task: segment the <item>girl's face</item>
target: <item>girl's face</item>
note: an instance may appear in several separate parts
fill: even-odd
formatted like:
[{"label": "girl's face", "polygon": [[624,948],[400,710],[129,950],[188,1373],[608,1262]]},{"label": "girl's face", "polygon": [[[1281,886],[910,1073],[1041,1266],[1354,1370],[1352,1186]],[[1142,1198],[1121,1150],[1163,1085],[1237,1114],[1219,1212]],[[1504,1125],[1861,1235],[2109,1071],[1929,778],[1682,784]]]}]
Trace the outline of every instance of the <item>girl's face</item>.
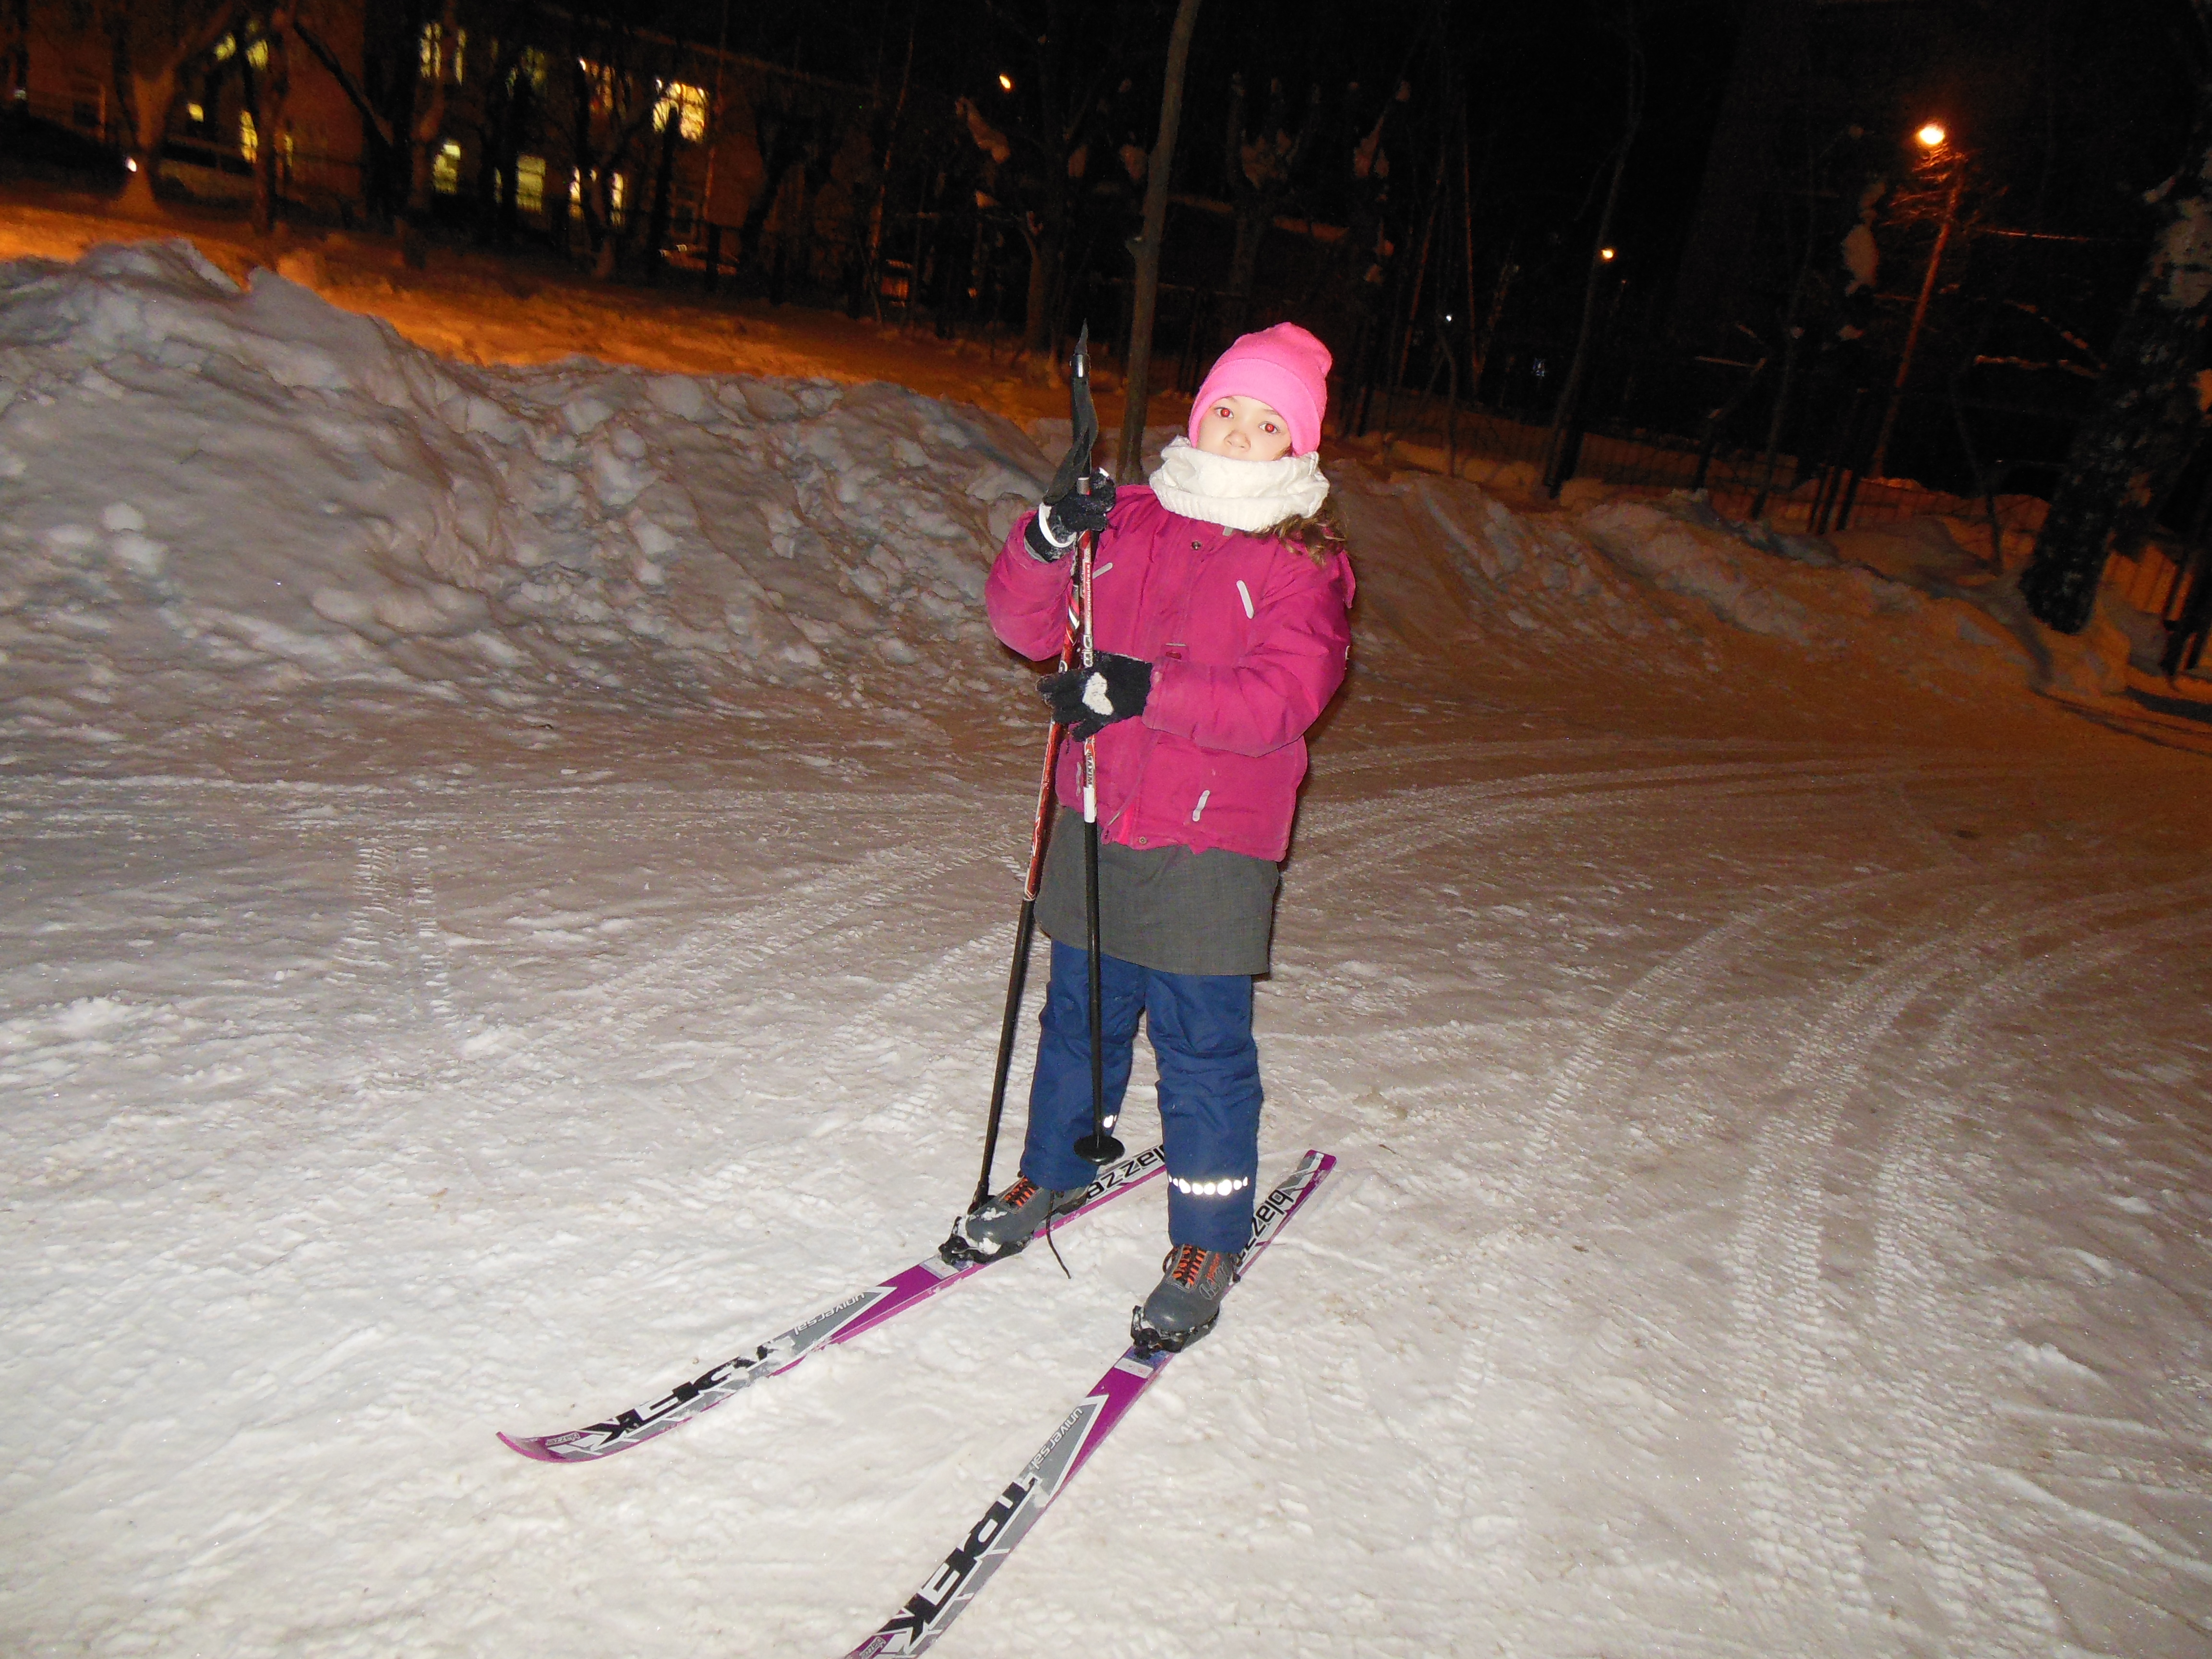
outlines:
[{"label": "girl's face", "polygon": [[1200,422],[1195,446],[1204,453],[1231,459],[1263,461],[1279,459],[1290,452],[1292,440],[1287,421],[1271,406],[1254,398],[1237,394],[1213,398]]}]

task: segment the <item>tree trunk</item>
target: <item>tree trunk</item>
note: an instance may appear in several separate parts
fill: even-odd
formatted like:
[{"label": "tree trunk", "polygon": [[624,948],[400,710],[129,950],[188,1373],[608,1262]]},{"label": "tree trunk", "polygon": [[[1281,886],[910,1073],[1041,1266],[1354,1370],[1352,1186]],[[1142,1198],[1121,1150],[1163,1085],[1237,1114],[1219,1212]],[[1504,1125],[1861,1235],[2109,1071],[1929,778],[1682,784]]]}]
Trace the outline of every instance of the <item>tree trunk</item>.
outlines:
[{"label": "tree trunk", "polygon": [[1025,300],[1025,325],[1023,349],[1025,354],[1042,355],[1052,350],[1059,319],[1058,292],[1065,259],[1066,237],[1061,226],[1048,218],[1033,234],[1027,237],[1030,260]]},{"label": "tree trunk", "polygon": [[255,82],[257,139],[252,223],[257,234],[267,236],[274,229],[279,180],[280,143],[289,93],[288,48],[291,21],[291,7],[280,5],[270,16],[267,64]]},{"label": "tree trunk", "polygon": [[1556,406],[1547,443],[1543,483],[1547,493],[1555,500],[1570,474],[1580,440],[1575,430],[1582,391],[1588,372],[1600,284],[1607,267],[1605,259],[1626,162],[1641,125],[1643,60],[1632,35],[1624,35],[1629,52],[1629,84],[1625,129],[1616,156],[1592,252],[1575,353]]},{"label": "tree trunk", "polygon": [[1289,198],[1296,173],[1318,124],[1321,89],[1316,83],[1287,151],[1279,149],[1288,116],[1279,81],[1271,85],[1268,106],[1259,141],[1258,176],[1254,177],[1245,157],[1245,96],[1241,74],[1233,78],[1225,154],[1227,179],[1234,209],[1235,236],[1227,291],[1249,301],[1253,293],[1262,242],[1276,216]]},{"label": "tree trunk", "polygon": [[1134,477],[1141,466],[1143,438],[1149,404],[1150,356],[1157,304],[1160,256],[1185,76],[1200,0],[1178,0],[1169,48],[1159,132],[1148,171],[1142,234],[1134,248],[1136,271],[1129,359],[1125,371],[1125,410],[1116,469],[1123,477]]},{"label": "tree trunk", "polygon": [[8,0],[6,10],[8,23],[6,47],[0,49],[0,97],[4,99],[9,113],[17,111],[20,95],[27,96],[30,76],[30,30],[29,0]]},{"label": "tree trunk", "polygon": [[126,160],[127,173],[125,190],[118,205],[121,213],[131,217],[154,217],[161,212],[154,188],[161,151],[177,92],[179,76],[174,66],[149,74],[131,73],[132,149]]},{"label": "tree trunk", "polygon": [[[528,76],[518,69],[514,75],[514,86],[507,101],[500,132],[501,173],[494,230],[495,244],[503,249],[514,246],[518,222],[519,163],[535,94]],[[553,181],[548,179],[541,188],[550,187]]]},{"label": "tree trunk", "polygon": [[2197,378],[2207,367],[2207,323],[2212,317],[2212,77],[2200,86],[2188,149],[2158,201],[2159,228],[2131,306],[2076,435],[2021,589],[2031,611],[2061,633],[2078,633],[2090,619],[2106,560],[2115,544],[2130,544],[2147,531],[2188,457],[2203,421],[2204,399]]},{"label": "tree trunk", "polygon": [[[172,15],[171,27],[159,28],[153,20],[126,10],[114,18],[112,82],[118,102],[124,106],[131,131],[131,149],[126,156],[126,185],[118,206],[126,214],[149,217],[160,213],[154,191],[155,176],[185,66],[213,48],[243,8],[244,0],[221,0],[200,13],[196,23]],[[155,31],[151,39],[133,37],[146,31]]]},{"label": "tree trunk", "polygon": [[410,132],[410,185],[402,248],[408,264],[419,268],[423,262],[422,234],[431,216],[434,165],[444,126],[451,77],[446,66],[459,33],[459,0],[443,0],[439,20],[439,48],[428,97],[417,102]]},{"label": "tree trunk", "polygon": [[680,131],[680,112],[672,109],[662,130],[648,228],[646,273],[648,281],[657,283],[662,271],[671,216],[671,195],[675,154]]}]

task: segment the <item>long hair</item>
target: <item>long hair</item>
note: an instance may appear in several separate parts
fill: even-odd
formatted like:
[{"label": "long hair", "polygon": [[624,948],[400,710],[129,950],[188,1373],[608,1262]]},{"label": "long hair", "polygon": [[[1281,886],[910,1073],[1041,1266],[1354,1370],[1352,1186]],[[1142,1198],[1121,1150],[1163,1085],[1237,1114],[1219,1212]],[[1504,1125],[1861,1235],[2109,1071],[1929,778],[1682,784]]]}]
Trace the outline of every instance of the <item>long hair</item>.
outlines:
[{"label": "long hair", "polygon": [[1258,533],[1274,538],[1307,555],[1317,565],[1322,565],[1346,548],[1347,542],[1333,495],[1327,496],[1313,514],[1290,517]]}]

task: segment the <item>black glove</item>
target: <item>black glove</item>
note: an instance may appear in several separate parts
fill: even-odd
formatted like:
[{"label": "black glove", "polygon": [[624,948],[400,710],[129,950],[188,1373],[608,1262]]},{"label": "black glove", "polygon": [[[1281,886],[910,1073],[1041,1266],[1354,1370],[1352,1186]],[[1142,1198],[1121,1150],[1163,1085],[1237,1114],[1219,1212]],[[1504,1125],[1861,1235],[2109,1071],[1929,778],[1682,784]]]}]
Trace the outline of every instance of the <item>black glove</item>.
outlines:
[{"label": "black glove", "polygon": [[1096,651],[1091,669],[1077,668],[1041,678],[1038,690],[1051,706],[1054,723],[1068,726],[1076,740],[1089,739],[1108,726],[1141,714],[1148,697],[1153,667],[1145,659]]},{"label": "black glove", "polygon": [[1105,473],[1093,473],[1091,495],[1072,492],[1058,501],[1044,504],[1030,520],[1025,532],[1025,543],[1035,557],[1050,563],[1068,551],[1082,533],[1103,531],[1116,496],[1114,483]]}]

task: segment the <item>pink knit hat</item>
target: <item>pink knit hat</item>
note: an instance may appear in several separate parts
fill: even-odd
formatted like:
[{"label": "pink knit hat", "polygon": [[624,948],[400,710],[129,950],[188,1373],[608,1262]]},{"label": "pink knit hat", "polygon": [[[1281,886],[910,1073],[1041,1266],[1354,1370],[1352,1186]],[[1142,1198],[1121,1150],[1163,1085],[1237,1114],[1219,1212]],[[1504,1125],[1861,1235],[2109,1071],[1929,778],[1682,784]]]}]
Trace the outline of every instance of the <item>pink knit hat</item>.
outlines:
[{"label": "pink knit hat", "polygon": [[1219,357],[1204,380],[1193,406],[1188,436],[1196,444],[1202,418],[1218,397],[1238,395],[1257,398],[1285,416],[1291,431],[1291,454],[1308,454],[1317,449],[1327,403],[1326,377],[1333,362],[1330,352],[1312,333],[1288,322],[1238,337]]}]

